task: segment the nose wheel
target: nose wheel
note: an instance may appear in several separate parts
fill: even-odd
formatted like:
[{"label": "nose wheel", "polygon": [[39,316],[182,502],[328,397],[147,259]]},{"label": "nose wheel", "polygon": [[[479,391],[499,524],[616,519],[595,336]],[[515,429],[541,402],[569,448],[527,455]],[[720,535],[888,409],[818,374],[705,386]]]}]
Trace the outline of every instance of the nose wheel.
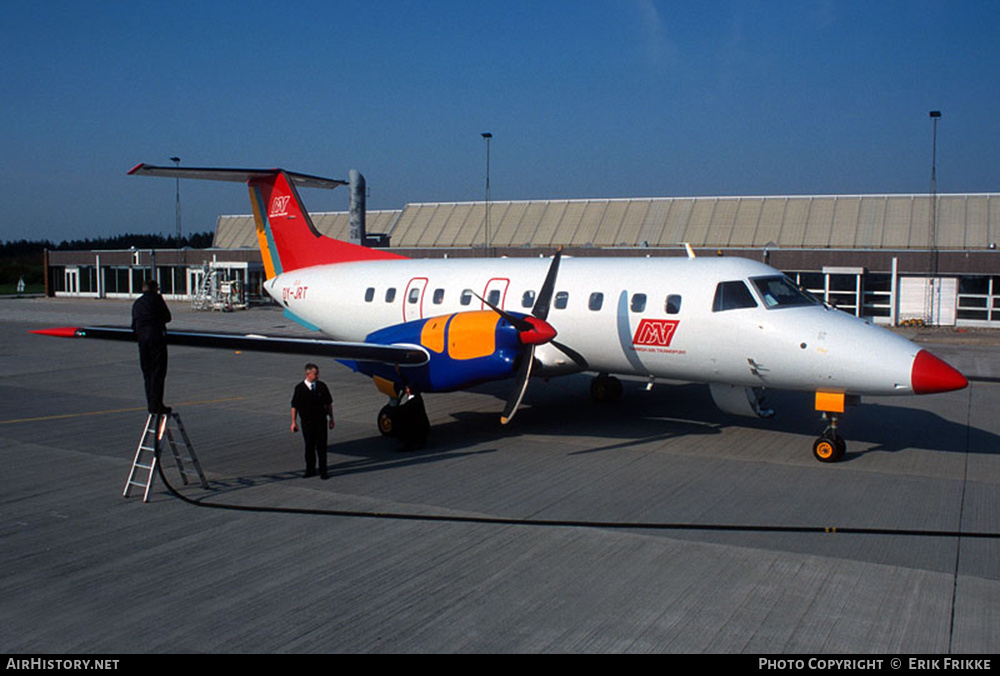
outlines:
[{"label": "nose wheel", "polygon": [[813,454],[815,458],[821,462],[831,463],[840,461],[843,457],[846,451],[846,443],[844,439],[838,435],[830,436],[825,435],[817,438],[813,445]]},{"label": "nose wheel", "polygon": [[820,437],[816,439],[813,445],[813,455],[819,462],[832,463],[840,461],[846,453],[846,442],[839,433],[837,427],[839,420],[839,414],[824,412],[823,417],[830,422]]}]

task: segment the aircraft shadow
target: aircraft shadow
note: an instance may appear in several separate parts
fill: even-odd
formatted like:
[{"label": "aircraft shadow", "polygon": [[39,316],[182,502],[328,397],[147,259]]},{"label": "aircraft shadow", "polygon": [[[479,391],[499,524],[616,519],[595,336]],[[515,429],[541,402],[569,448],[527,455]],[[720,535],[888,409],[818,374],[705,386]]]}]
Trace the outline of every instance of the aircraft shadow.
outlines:
[{"label": "aircraft shadow", "polygon": [[[565,377],[555,389],[551,383],[533,383],[517,416],[504,431],[504,435],[583,436],[610,440],[614,442],[585,452],[612,450],[662,439],[705,434],[717,434],[730,427],[776,431],[805,436],[804,448],[811,448],[812,440],[822,432],[826,425],[814,409],[811,394],[781,391],[768,392],[768,402],[777,412],[771,419],[745,418],[724,413],[715,406],[707,386],[700,384],[658,384],[648,392],[642,383],[625,382],[625,391],[620,401],[599,403],[589,397],[589,377],[575,377],[576,383]],[[947,419],[932,411],[885,403],[881,400],[864,400],[860,406],[849,408],[841,420],[840,428],[849,445],[843,462],[874,452],[895,452],[910,448],[923,448],[942,452],[990,454],[1000,453],[1000,435]],[[498,397],[497,413],[456,412],[451,415],[456,422],[433,427],[433,440],[449,446],[494,438],[500,428],[497,419],[507,393],[495,383],[475,390]]]},{"label": "aircraft shadow", "polygon": [[[502,382],[474,388],[473,394],[489,396],[496,406],[484,411],[481,398],[476,403],[477,410],[460,410],[461,404],[470,402],[452,394],[426,397],[433,424],[427,446],[403,453],[400,440],[380,437],[377,433],[359,438],[337,440],[337,435],[331,436],[329,473],[333,478],[430,464],[470,456],[498,453],[497,438],[561,438],[568,442],[572,437],[587,438],[587,447],[571,451],[572,456],[608,452],[676,438],[721,434],[727,428],[781,432],[802,436],[803,451],[808,453],[813,439],[825,426],[813,408],[809,393],[773,392],[767,396],[777,415],[769,419],[744,418],[723,413],[715,405],[706,386],[698,384],[657,385],[647,392],[641,383],[626,383],[622,400],[598,404],[589,395],[589,378],[571,377],[548,383],[534,383],[515,419],[508,426],[500,426],[499,417],[507,393]],[[849,462],[866,454],[920,448],[944,452],[990,454],[1000,453],[1000,435],[954,422],[930,411],[870,401],[849,409],[840,426],[849,446],[843,462]],[[302,477],[301,471],[267,473],[211,482],[216,495]],[[593,439],[607,442],[593,445]]]}]

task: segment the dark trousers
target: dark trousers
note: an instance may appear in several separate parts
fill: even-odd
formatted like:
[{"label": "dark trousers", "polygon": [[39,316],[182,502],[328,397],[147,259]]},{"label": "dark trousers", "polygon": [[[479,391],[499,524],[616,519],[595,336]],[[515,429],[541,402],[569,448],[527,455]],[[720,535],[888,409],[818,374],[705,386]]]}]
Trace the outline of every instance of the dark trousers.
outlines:
[{"label": "dark trousers", "polygon": [[163,399],[168,360],[167,343],[155,342],[139,342],[139,349],[140,365],[143,374],[146,398],[149,412],[154,413],[160,412],[164,407]]},{"label": "dark trousers", "polygon": [[327,474],[327,418],[313,421],[302,419],[301,429],[305,446],[304,453],[307,474],[315,473],[318,461],[319,472],[322,476]]}]

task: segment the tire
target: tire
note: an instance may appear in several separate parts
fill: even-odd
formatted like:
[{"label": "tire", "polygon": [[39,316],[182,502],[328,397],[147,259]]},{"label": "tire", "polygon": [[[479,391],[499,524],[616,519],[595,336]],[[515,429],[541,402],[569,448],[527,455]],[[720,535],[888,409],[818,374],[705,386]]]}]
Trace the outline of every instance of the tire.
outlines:
[{"label": "tire", "polygon": [[392,407],[386,404],[379,412],[377,418],[377,426],[381,434],[386,437],[395,436],[396,431],[392,413]]},{"label": "tire", "polygon": [[826,463],[832,463],[840,461],[843,457],[846,451],[846,443],[841,437],[830,437],[825,436],[817,438],[813,445],[813,455],[818,461]]}]

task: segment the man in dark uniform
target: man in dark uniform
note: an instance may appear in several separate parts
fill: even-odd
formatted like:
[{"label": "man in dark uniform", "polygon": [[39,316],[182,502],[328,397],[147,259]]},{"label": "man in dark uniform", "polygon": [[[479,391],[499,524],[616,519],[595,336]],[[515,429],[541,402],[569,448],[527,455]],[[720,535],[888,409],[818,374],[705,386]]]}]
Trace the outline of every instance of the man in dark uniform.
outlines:
[{"label": "man in dark uniform", "polygon": [[153,280],[146,280],[142,287],[142,294],[132,306],[132,329],[136,336],[139,348],[140,365],[143,375],[149,413],[160,414],[170,413],[171,409],[163,404],[164,388],[168,362],[166,331],[166,324],[172,320],[171,314],[163,298],[160,294],[157,282]]},{"label": "man in dark uniform", "polygon": [[328,478],[327,457],[327,429],[333,430],[335,426],[332,408],[332,397],[326,385],[318,379],[319,369],[317,365],[309,363],[305,365],[305,380],[296,385],[291,402],[291,432],[298,432],[297,416],[301,423],[305,448],[304,453],[306,468],[305,477],[315,476],[318,461],[320,477],[324,480]]}]

